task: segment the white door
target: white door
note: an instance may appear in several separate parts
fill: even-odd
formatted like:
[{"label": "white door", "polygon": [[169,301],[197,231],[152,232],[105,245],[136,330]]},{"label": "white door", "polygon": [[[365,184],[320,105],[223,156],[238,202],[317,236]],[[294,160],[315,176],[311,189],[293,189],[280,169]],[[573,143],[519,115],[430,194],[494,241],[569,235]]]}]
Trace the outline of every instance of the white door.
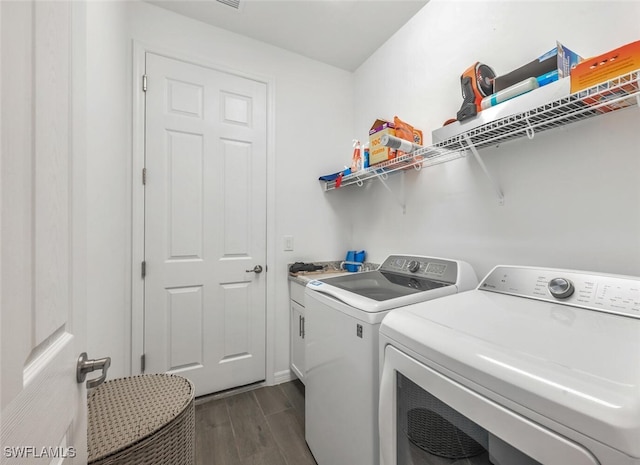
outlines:
[{"label": "white door", "polygon": [[1,66],[2,99],[1,220],[1,349],[0,356],[1,440],[0,463],[86,464],[86,387],[76,381],[76,362],[84,347],[84,216],[83,212],[84,154],[80,149],[82,136],[74,125],[80,120],[83,102],[81,82],[71,82],[75,75],[72,50],[85,40],[83,36],[71,37],[77,30],[75,10],[83,7],[67,2],[4,2],[0,3],[2,61]]},{"label": "white door", "polygon": [[146,69],[147,76],[145,154],[146,179],[145,190],[145,372],[175,372],[192,380],[196,387],[197,396],[265,379],[265,342],[266,278],[263,272],[266,256],[266,85],[260,82],[147,52]]}]

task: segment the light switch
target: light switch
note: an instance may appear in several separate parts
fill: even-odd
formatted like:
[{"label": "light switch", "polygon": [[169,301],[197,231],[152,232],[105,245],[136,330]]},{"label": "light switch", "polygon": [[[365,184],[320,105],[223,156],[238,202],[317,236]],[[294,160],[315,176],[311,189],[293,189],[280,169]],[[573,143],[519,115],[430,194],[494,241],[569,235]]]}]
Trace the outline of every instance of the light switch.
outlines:
[{"label": "light switch", "polygon": [[284,251],[293,251],[294,249],[294,239],[292,235],[285,235],[284,238]]}]

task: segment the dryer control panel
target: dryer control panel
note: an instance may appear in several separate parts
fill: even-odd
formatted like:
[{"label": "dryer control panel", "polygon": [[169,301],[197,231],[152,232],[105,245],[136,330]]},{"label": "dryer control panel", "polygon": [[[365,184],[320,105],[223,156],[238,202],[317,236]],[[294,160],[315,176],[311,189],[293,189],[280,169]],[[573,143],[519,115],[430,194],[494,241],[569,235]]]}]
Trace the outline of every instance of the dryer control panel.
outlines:
[{"label": "dryer control panel", "polygon": [[572,270],[545,268],[508,266],[497,266],[490,272],[478,286],[478,290],[487,291],[552,302],[599,311],[640,318],[640,278],[620,275],[590,273]]}]

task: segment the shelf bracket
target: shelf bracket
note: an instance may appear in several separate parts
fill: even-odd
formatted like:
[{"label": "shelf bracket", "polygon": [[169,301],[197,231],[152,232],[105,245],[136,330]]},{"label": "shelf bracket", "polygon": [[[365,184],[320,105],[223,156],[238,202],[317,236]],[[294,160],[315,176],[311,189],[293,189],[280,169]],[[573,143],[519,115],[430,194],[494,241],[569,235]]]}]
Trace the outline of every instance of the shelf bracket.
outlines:
[{"label": "shelf bracket", "polygon": [[416,171],[420,171],[422,169],[423,165],[423,160],[420,155],[415,154],[415,152],[414,151],[413,160],[413,167]]},{"label": "shelf bracket", "polygon": [[535,131],[531,124],[531,123],[528,118],[525,118],[527,124],[526,133],[527,136],[529,140],[532,140],[533,139],[535,135]]},{"label": "shelf bracket", "polygon": [[474,156],[476,160],[487,177],[493,186],[496,193],[498,197],[499,205],[504,205],[504,196],[502,191],[500,187],[491,174],[487,168],[475,147],[467,134],[464,134],[464,138],[469,149]]},{"label": "shelf bracket", "polygon": [[378,178],[383,186],[389,191],[394,199],[401,207],[404,215],[406,212],[406,204],[404,192],[405,191],[404,180],[404,172],[401,173],[402,193],[403,198],[399,198],[396,194],[387,183],[386,180],[388,178],[388,174],[383,172],[381,173],[377,171],[375,173]]}]

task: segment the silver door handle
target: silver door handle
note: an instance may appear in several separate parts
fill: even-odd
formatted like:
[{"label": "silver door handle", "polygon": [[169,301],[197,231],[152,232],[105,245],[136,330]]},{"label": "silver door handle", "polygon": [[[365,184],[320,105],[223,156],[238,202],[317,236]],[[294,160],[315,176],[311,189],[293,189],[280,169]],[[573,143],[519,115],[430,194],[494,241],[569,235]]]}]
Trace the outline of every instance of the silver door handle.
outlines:
[{"label": "silver door handle", "polygon": [[78,358],[76,374],[77,382],[81,383],[85,381],[87,373],[89,373],[100,369],[102,373],[100,377],[90,380],[86,384],[87,388],[94,388],[96,387],[105,381],[111,361],[110,357],[107,357],[99,359],[89,360],[85,351]]},{"label": "silver door handle", "polygon": [[247,272],[253,272],[257,274],[261,273],[263,270],[262,266],[258,265],[256,265],[253,269],[245,270]]}]

